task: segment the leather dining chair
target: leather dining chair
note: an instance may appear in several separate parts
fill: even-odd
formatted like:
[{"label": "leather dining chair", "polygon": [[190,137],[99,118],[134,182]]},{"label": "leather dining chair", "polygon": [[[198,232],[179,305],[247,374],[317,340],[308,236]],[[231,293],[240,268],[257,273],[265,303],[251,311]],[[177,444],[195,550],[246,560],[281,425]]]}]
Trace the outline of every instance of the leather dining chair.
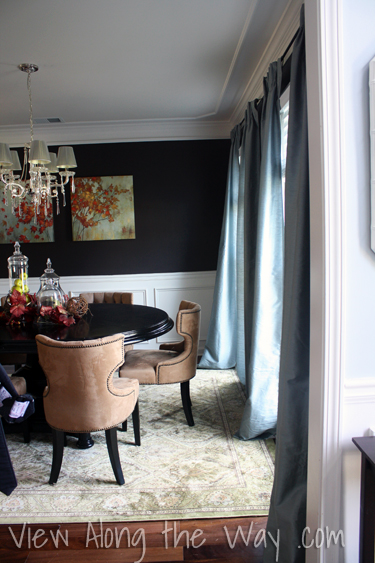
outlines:
[{"label": "leather dining chair", "polygon": [[83,297],[88,303],[112,303],[133,304],[133,293],[129,292],[87,292],[85,293],[81,293],[79,297]]},{"label": "leather dining chair", "polygon": [[193,302],[183,301],[180,304],[175,326],[178,333],[184,340],[180,342],[171,344],[162,344],[158,350],[133,350],[125,353],[125,363],[121,368],[119,373],[121,377],[138,380],[143,385],[180,383],[182,403],[188,425],[193,427],[194,421],[191,408],[190,389],[190,381],[196,374],[199,339],[201,306]]},{"label": "leather dining chair", "polygon": [[52,428],[53,444],[53,457],[49,483],[53,484],[57,482],[61,467],[63,457],[65,433],[88,433],[105,430],[106,440],[109,456],[114,474],[119,485],[125,484],[119,457],[117,438],[117,427],[132,414],[136,444],[140,446],[140,433],[138,404],[139,386],[138,381],[114,378],[113,374],[124,363],[124,336],[120,333],[113,336],[85,341],[55,341],[43,335],[36,335],[39,362],[47,379],[47,384],[43,396],[45,419]]},{"label": "leather dining chair", "polygon": [[[129,292],[87,292],[85,293],[81,293],[78,297],[83,297],[87,302],[88,304],[107,303],[128,304],[133,305],[133,293]],[[135,347],[131,344],[126,344],[124,348],[126,353]]]}]

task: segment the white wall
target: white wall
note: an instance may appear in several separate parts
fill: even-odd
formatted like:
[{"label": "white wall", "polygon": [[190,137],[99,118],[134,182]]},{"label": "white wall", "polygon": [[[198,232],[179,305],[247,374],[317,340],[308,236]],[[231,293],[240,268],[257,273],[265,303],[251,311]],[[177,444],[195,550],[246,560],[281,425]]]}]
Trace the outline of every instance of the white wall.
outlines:
[{"label": "white wall", "polygon": [[343,297],[343,304],[345,313],[343,346],[344,350],[345,378],[375,377],[374,339],[375,299],[375,255],[370,248],[370,147],[369,124],[369,62],[375,55],[375,2],[371,0],[343,0],[342,11],[342,71],[343,81],[342,100],[344,116],[343,122],[344,152],[342,187],[343,207],[343,230],[345,254],[343,276],[345,281]]},{"label": "white wall", "polygon": [[358,561],[360,473],[360,455],[350,440],[353,436],[364,436],[370,427],[375,428],[375,356],[374,351],[375,331],[374,327],[375,313],[375,255],[370,248],[370,156],[369,113],[369,62],[375,55],[375,2],[371,0],[342,0],[342,95],[344,152],[343,156],[342,195],[343,208],[342,223],[344,256],[343,265],[343,320],[342,355],[344,387],[343,419],[341,441],[343,452],[343,509],[347,540],[346,561],[352,563]]},{"label": "white wall", "polygon": [[352,437],[366,435],[369,427],[375,425],[375,356],[373,352],[375,308],[375,256],[370,249],[370,163],[368,63],[375,54],[375,4],[373,0],[306,0],[307,63],[310,159],[312,288],[308,502],[308,525],[314,528],[327,526],[335,530],[342,528],[345,533],[345,549],[308,550],[306,562],[357,562],[359,553],[359,527],[360,455],[351,441]]}]

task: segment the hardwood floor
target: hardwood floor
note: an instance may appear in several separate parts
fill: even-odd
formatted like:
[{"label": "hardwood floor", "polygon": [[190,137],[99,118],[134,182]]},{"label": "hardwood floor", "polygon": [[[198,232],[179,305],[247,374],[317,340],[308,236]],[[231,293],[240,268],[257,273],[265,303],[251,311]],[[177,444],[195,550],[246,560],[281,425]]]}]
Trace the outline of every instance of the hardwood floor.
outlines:
[{"label": "hardwood floor", "polygon": [[12,524],[0,526],[0,562],[5,563],[71,563],[75,562],[92,563],[174,563],[191,561],[205,563],[261,563],[263,558],[264,536],[268,517],[242,517],[241,518],[142,522],[123,523],[119,522],[102,523],[95,521],[84,523],[60,524]]}]

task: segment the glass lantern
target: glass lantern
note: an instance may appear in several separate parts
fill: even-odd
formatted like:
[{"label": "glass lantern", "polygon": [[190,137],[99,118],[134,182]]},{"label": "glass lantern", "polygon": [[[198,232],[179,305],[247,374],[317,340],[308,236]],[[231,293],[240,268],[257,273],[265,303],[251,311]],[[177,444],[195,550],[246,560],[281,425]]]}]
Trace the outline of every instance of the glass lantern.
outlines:
[{"label": "glass lantern", "polygon": [[29,293],[28,280],[28,258],[22,254],[20,250],[20,245],[17,241],[14,246],[15,249],[12,256],[7,259],[8,263],[8,267],[9,285],[10,290],[9,293],[11,293],[15,290],[22,294],[26,294]]},{"label": "glass lantern", "polygon": [[48,307],[52,307],[54,308],[60,305],[65,306],[67,297],[64,293],[60,285],[60,277],[55,272],[52,266],[51,260],[48,257],[47,262],[47,267],[44,271],[44,274],[40,278],[40,287],[36,295],[37,301],[39,308],[43,306]]}]

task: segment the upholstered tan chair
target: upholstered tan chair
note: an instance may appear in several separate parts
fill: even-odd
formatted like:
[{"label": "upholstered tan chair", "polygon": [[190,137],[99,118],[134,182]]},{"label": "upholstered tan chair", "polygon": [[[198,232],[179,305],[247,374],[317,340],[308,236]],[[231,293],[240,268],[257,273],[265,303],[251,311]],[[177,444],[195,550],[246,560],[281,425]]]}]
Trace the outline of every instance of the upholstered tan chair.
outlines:
[{"label": "upholstered tan chair", "polygon": [[85,293],[81,293],[79,296],[85,298],[88,303],[112,303],[133,304],[133,293],[129,292],[89,292]]},{"label": "upholstered tan chair", "polygon": [[125,354],[125,363],[120,370],[120,377],[138,380],[140,384],[148,385],[155,384],[165,384],[180,383],[183,408],[189,427],[194,425],[191,407],[190,392],[190,381],[196,374],[199,339],[201,306],[195,303],[187,301],[181,301],[176,321],[176,331],[185,339],[179,343],[169,344],[162,344],[158,350],[149,351],[145,350],[133,350]]},{"label": "upholstered tan chair", "polygon": [[136,444],[140,446],[140,435],[138,401],[139,387],[138,381],[118,378],[113,378],[113,373],[124,363],[124,337],[121,333],[112,336],[94,340],[65,342],[52,340],[43,335],[36,335],[39,361],[47,380],[47,385],[44,392],[43,399],[46,420],[52,429],[53,439],[53,458],[49,484],[57,483],[62,461],[65,433],[89,433],[105,429],[107,446],[112,468],[118,484],[122,485],[124,480],[119,457],[117,441],[117,427],[132,414]]},{"label": "upholstered tan chair", "polygon": [[[123,304],[133,304],[133,293],[129,292],[88,292],[86,293],[81,293],[79,297],[83,297],[86,300],[88,304],[112,303]],[[131,344],[126,344],[124,348],[126,353],[135,347]]]}]

